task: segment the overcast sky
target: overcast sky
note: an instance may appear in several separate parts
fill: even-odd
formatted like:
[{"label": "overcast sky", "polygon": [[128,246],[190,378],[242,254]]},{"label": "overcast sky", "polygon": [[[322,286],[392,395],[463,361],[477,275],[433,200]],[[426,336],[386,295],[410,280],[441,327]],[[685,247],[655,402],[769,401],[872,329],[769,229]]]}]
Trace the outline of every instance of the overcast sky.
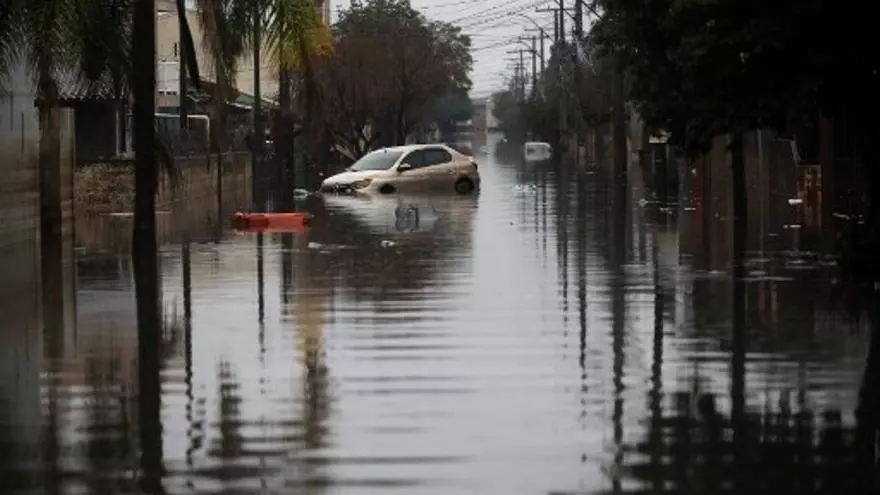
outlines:
[{"label": "overcast sky", "polygon": [[[530,18],[543,27],[549,36],[553,36],[553,17],[551,13],[536,13],[535,9],[552,7],[558,4],[556,0],[410,0],[413,7],[419,10],[428,18],[452,23],[461,27],[465,33],[472,37],[472,52],[474,64],[471,76],[473,83],[472,96],[484,96],[502,87],[505,75],[510,73],[511,60],[519,55],[506,53],[525,46],[514,41],[518,36],[528,37],[536,33],[525,31],[536,27],[525,17]],[[330,0],[334,14],[339,6],[347,7],[351,0]],[[525,54],[526,62],[530,71],[531,61],[530,54]],[[549,54],[549,42],[545,47]]]}]

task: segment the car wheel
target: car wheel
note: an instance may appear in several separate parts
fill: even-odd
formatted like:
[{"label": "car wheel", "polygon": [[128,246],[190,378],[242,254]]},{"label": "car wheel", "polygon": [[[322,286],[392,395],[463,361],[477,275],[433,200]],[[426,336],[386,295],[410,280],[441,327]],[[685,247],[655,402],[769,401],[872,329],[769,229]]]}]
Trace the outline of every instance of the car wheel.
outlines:
[{"label": "car wheel", "polygon": [[396,191],[395,187],[389,184],[386,184],[381,186],[378,190],[379,193],[384,194],[392,194]]},{"label": "car wheel", "polygon": [[462,179],[457,180],[454,186],[456,193],[461,194],[468,194],[472,192],[475,188],[475,184],[469,179],[465,178],[460,178]]}]

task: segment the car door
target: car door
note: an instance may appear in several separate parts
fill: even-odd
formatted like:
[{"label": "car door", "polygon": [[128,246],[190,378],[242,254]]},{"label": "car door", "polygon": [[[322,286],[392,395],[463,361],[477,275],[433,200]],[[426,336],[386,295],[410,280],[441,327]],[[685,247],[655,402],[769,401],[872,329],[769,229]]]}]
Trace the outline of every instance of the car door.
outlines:
[{"label": "car door", "polygon": [[425,153],[423,174],[429,189],[439,191],[450,190],[456,178],[456,171],[452,155],[446,150],[440,147],[424,149]]},{"label": "car door", "polygon": [[425,154],[424,150],[413,150],[400,160],[400,164],[405,164],[410,167],[406,170],[399,171],[395,183],[397,190],[401,192],[412,192],[420,190],[424,187],[424,182]]}]

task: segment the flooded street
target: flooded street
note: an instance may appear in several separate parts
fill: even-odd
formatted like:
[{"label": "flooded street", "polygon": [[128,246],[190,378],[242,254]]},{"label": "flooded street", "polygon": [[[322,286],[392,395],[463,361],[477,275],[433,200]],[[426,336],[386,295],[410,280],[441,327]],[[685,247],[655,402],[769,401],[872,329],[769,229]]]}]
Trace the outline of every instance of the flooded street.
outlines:
[{"label": "flooded street", "polygon": [[[125,250],[87,248],[78,239],[75,309],[54,332],[47,324],[43,339],[20,339],[22,361],[13,378],[18,400],[0,402],[0,447],[9,454],[0,464],[11,493],[137,493],[140,476],[158,477],[166,493],[486,494],[751,493],[790,488],[811,493],[857,490],[871,474],[850,447],[871,334],[867,317],[846,307],[836,288],[834,268],[790,247],[752,256],[749,275],[737,292],[728,274],[700,267],[698,254],[710,248],[694,243],[692,211],[645,204],[636,179],[623,208],[597,169],[513,163],[491,157],[481,160],[482,191],[475,197],[412,197],[399,201],[334,198],[310,204],[317,216],[308,233],[258,235],[216,230],[162,246],[160,263],[164,324],[159,418],[144,418],[140,402],[158,400],[138,394],[138,349],[132,264]],[[156,441],[141,449],[144,428]]]}]

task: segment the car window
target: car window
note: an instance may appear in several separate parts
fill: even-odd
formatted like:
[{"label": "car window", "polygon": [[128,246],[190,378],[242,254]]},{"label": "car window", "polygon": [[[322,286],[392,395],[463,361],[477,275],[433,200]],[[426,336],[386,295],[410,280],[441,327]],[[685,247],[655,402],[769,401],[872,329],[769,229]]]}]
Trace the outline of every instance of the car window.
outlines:
[{"label": "car window", "polygon": [[404,159],[401,163],[406,163],[410,165],[414,169],[424,167],[426,162],[425,150],[417,150],[409,153]]},{"label": "car window", "polygon": [[441,149],[424,149],[425,157],[424,166],[437,165],[447,163],[452,161],[452,155],[445,150]]},{"label": "car window", "polygon": [[401,155],[402,153],[398,151],[378,150],[370,153],[364,156],[354,163],[348,170],[351,171],[377,171],[390,169]]}]

